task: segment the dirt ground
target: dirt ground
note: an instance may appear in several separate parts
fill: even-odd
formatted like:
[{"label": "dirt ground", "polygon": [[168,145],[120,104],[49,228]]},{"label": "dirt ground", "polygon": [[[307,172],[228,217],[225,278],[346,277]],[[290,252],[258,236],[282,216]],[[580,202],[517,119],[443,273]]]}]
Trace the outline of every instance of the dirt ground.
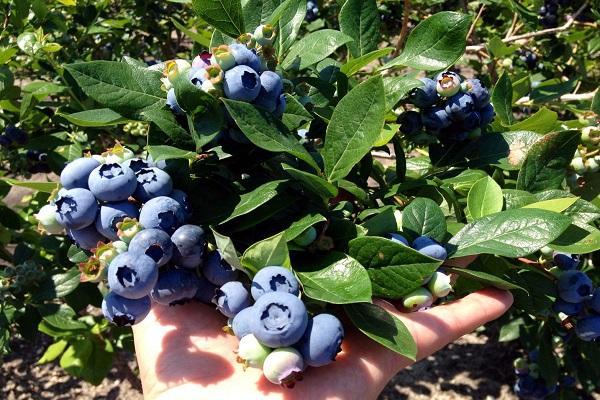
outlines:
[{"label": "dirt ground", "polygon": [[[380,396],[378,400],[454,400],[463,399],[486,400],[511,400],[516,399],[510,388],[513,384],[512,361],[516,355],[514,346],[498,343],[484,335],[472,334],[466,336],[430,357],[397,375],[387,386]],[[4,359],[0,371],[0,399],[13,400],[39,400],[43,399],[62,400],[113,400],[117,399],[142,400],[142,395],[136,387],[139,383],[126,380],[122,369],[113,368],[107,378],[97,387],[69,376],[55,363],[35,365],[48,343],[48,339],[40,338],[35,344],[16,339],[12,343],[13,352]],[[135,360],[131,356],[126,362],[135,370]]]}]

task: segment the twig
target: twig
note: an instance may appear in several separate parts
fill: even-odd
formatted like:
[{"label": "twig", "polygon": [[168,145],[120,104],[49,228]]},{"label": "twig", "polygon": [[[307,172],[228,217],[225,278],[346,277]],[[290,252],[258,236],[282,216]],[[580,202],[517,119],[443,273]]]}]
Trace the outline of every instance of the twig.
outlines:
[{"label": "twig", "polygon": [[[591,92],[584,93],[578,94],[572,93],[563,95],[559,98],[561,102],[580,101],[589,100],[593,99],[597,91],[597,90]],[[521,105],[529,103],[531,100],[528,96],[524,96],[515,102],[516,105]]]},{"label": "twig", "polygon": [[403,15],[403,20],[399,38],[394,51],[393,55],[395,57],[399,55],[402,49],[408,33],[409,16],[410,12],[411,4],[410,0],[404,0]]},{"label": "twig", "polygon": [[518,20],[518,14],[516,13],[514,13],[511,25],[505,36],[505,38],[506,38],[510,37],[513,33],[517,22]]},{"label": "twig", "polygon": [[485,4],[482,4],[475,19],[473,21],[467,34],[466,38],[467,42],[473,32],[476,24],[480,18],[485,8]]},{"label": "twig", "polygon": [[[527,33],[519,35],[512,35],[506,38],[502,39],[502,42],[507,43],[523,40],[525,40],[540,36],[556,33],[562,32],[569,29],[575,22],[575,20],[588,6],[587,0],[576,12],[569,16],[567,22],[561,26],[554,28],[545,29],[537,31]],[[466,51],[470,51],[475,52],[483,49],[486,47],[483,45],[473,45],[466,47]]]}]

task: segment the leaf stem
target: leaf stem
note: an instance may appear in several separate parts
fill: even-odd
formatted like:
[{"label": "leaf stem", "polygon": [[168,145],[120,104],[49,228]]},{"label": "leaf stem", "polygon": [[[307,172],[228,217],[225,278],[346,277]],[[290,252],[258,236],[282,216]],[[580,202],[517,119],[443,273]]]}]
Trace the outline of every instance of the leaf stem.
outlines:
[{"label": "leaf stem", "polygon": [[411,7],[411,0],[404,0],[403,15],[403,20],[399,37],[396,47],[393,53],[393,57],[398,56],[402,49],[408,33],[408,28],[410,11]]}]

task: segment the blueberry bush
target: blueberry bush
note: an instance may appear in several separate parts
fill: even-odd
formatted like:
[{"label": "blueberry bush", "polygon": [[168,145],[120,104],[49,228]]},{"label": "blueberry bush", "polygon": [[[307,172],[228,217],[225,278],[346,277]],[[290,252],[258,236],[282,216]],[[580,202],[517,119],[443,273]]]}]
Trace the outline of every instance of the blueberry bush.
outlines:
[{"label": "blueberry bush", "polygon": [[[143,320],[152,308],[196,301],[212,304],[224,315],[224,330],[239,337],[238,362],[261,369],[269,381],[292,388],[306,367],[321,367],[335,360],[347,329],[356,329],[391,350],[414,360],[417,346],[403,323],[372,302],[373,297],[398,300],[406,312],[417,312],[488,286],[511,290],[516,304],[501,321],[499,341],[519,341],[523,355],[515,361],[515,393],[524,398],[581,398],[599,385],[600,277],[595,268],[600,266],[600,63],[600,10],[595,2],[532,1],[489,2],[333,0],[182,0],[160,3],[148,1],[3,0],[4,20],[0,41],[1,192],[6,197],[0,213],[0,297],[0,346],[5,353],[14,334],[30,339],[40,332],[54,339],[39,362],[58,361],[67,372],[94,383],[101,383],[118,353],[132,350],[130,326]],[[10,195],[24,192],[16,205]]]}]

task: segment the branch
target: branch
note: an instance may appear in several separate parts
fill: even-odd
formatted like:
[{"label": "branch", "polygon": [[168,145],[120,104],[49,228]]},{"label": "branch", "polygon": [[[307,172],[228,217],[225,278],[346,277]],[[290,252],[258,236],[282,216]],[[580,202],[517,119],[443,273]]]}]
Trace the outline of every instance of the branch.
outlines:
[{"label": "branch", "polygon": [[469,38],[473,32],[476,24],[480,18],[485,8],[485,6],[486,5],[482,4],[476,17],[473,21],[467,34],[466,38],[467,42]]},{"label": "branch", "polygon": [[[589,100],[593,99],[597,91],[596,89],[595,91],[586,93],[576,94],[567,94],[560,96],[559,100],[562,102],[581,101]],[[531,100],[528,96],[524,96],[515,102],[516,105],[521,105],[529,103]]]},{"label": "branch", "polygon": [[[567,17],[567,22],[561,26],[554,28],[545,29],[538,31],[530,32],[525,34],[509,36],[509,37],[502,39],[502,42],[509,43],[517,41],[530,39],[535,37],[542,36],[555,33],[559,33],[567,30],[575,23],[575,19],[587,8],[588,2],[586,1],[575,13]],[[474,45],[466,47],[466,51],[478,51],[483,49],[486,47],[483,45]]]},{"label": "branch", "polygon": [[397,43],[396,48],[393,53],[394,57],[398,56],[403,47],[405,41],[408,33],[409,16],[410,12],[411,4],[410,0],[404,0],[403,15],[403,20],[399,38]]}]

